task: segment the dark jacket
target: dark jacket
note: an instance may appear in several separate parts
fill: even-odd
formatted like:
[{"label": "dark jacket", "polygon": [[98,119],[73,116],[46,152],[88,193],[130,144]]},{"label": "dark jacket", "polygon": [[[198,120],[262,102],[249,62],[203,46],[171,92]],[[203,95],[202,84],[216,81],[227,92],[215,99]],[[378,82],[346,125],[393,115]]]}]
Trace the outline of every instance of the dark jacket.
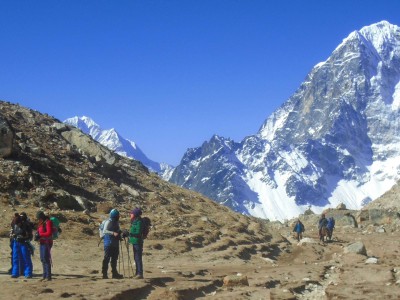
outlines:
[{"label": "dark jacket", "polygon": [[119,222],[118,220],[112,219],[110,218],[105,224],[104,231],[103,229],[104,235],[104,246],[107,247],[111,246],[112,247],[119,247],[120,236],[114,236],[113,233],[115,232],[119,233],[121,232]]},{"label": "dark jacket", "polygon": [[23,222],[22,223],[16,224],[14,224],[13,233],[14,239],[19,242],[27,242],[31,240],[32,238],[32,228],[29,223]]},{"label": "dark jacket", "polygon": [[318,228],[320,229],[327,226],[328,221],[327,220],[325,217],[323,217],[319,219]]},{"label": "dark jacket", "polygon": [[141,217],[137,217],[132,221],[129,235],[129,243],[132,244],[143,244],[143,239],[142,235],[143,231],[143,225]]}]

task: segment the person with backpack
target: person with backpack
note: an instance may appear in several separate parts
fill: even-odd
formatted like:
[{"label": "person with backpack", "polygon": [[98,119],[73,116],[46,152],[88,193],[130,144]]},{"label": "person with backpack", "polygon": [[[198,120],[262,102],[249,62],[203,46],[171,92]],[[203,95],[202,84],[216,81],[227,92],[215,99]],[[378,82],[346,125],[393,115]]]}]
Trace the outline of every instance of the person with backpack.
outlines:
[{"label": "person with backpack", "polygon": [[51,253],[51,249],[53,245],[53,226],[52,222],[49,217],[45,215],[43,211],[39,211],[36,215],[38,222],[38,229],[35,235],[35,241],[38,241],[40,245],[40,259],[42,263],[43,272],[43,276],[41,281],[51,281],[52,279],[51,267],[52,267]]},{"label": "person with backpack", "polygon": [[117,209],[112,209],[109,214],[109,218],[104,224],[103,232],[104,250],[104,256],[102,264],[102,271],[103,279],[108,279],[108,266],[111,259],[112,279],[122,279],[123,275],[119,274],[117,270],[117,263],[119,255],[119,249],[121,237],[121,232],[119,222],[120,214]]},{"label": "person with backpack", "polygon": [[305,228],[303,224],[300,220],[301,219],[298,219],[293,229],[293,232],[296,232],[296,238],[299,242],[300,240],[301,238],[302,240],[302,234],[305,230]]},{"label": "person with backpack", "polygon": [[143,234],[144,228],[142,218],[141,219],[142,212],[140,208],[134,208],[130,213],[131,225],[129,233],[129,243],[133,245],[134,261],[135,261],[136,269],[135,277],[133,278],[139,279],[143,279],[143,263],[142,259],[143,249],[143,241],[144,243]]},{"label": "person with backpack", "polygon": [[329,217],[327,221],[328,236],[329,240],[332,240],[333,231],[335,227],[335,221],[333,217]]},{"label": "person with backpack", "polygon": [[327,220],[325,216],[325,213],[323,213],[320,218],[318,222],[319,235],[320,241],[324,241],[324,232],[326,229],[327,224]]},{"label": "person with backpack", "polygon": [[19,214],[16,212],[14,215],[10,225],[10,243],[9,245],[11,250],[10,254],[11,260],[11,266],[8,272],[11,276],[12,272],[13,264],[13,253],[14,235],[14,228],[16,219],[19,217]]},{"label": "person with backpack", "polygon": [[34,255],[34,247],[31,242],[33,239],[33,235],[34,225],[28,217],[26,213],[24,212],[23,212],[19,214],[25,227],[28,228],[29,234],[29,238],[27,241],[27,245],[32,256]]},{"label": "person with backpack", "polygon": [[24,222],[21,216],[16,216],[14,222],[15,222],[13,232],[13,249],[12,262],[13,260],[11,276],[13,278],[17,278],[21,275],[23,275],[27,278],[32,278],[33,265],[31,258],[31,253],[28,244],[32,237],[32,227],[26,222]]}]

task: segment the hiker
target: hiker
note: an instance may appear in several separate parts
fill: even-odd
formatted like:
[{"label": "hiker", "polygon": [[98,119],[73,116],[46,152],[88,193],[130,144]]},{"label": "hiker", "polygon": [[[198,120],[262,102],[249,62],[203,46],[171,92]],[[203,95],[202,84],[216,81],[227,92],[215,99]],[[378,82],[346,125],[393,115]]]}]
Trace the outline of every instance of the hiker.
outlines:
[{"label": "hiker", "polygon": [[293,229],[293,232],[296,232],[296,238],[299,242],[302,238],[302,234],[305,230],[305,228],[303,224],[300,220],[301,219],[297,219],[297,221]]},{"label": "hiker", "polygon": [[30,220],[25,212],[21,212],[23,213],[20,213],[20,216],[24,225],[28,230],[29,234],[29,238],[26,242],[31,255],[33,256],[34,254],[34,247],[31,242],[33,240],[33,236],[34,224]]},{"label": "hiker", "polygon": [[327,220],[324,213],[323,213],[320,218],[318,222],[318,226],[319,232],[320,241],[324,241],[324,238],[327,228],[326,229],[327,224]]},{"label": "hiker", "polygon": [[102,264],[102,269],[103,279],[108,279],[108,265],[111,259],[112,279],[122,279],[123,275],[119,274],[117,270],[117,263],[119,255],[119,248],[121,237],[121,232],[119,223],[119,219],[120,215],[118,209],[112,209],[109,214],[109,218],[104,225],[103,234],[104,232],[104,256]]},{"label": "hiker", "polygon": [[53,237],[52,239],[53,234],[52,230],[53,224],[49,217],[45,215],[43,211],[39,211],[36,215],[36,219],[38,220],[38,229],[35,235],[35,241],[39,241],[40,245],[40,259],[42,263],[43,271],[43,275],[41,281],[51,281],[52,279],[51,266],[52,268],[51,250],[53,243]]},{"label": "hiker", "polygon": [[142,212],[140,208],[134,208],[130,213],[131,225],[129,233],[129,243],[133,245],[133,250],[136,269],[135,277],[133,278],[139,279],[143,279],[143,264],[142,260],[143,248],[143,223],[141,218]]},{"label": "hiker", "polygon": [[333,217],[329,217],[331,218],[328,218],[327,222],[328,236],[329,240],[332,240],[333,231],[335,227],[335,221]]},{"label": "hiker", "polygon": [[32,227],[28,223],[23,221],[22,217],[18,215],[14,218],[13,241],[12,261],[13,261],[12,267],[11,278],[17,278],[21,275],[23,275],[27,278],[32,278],[32,274],[33,268],[31,257],[31,252],[28,243],[32,237]]},{"label": "hiker", "polygon": [[10,254],[11,258],[10,263],[11,261],[11,266],[8,272],[11,276],[12,273],[13,263],[13,249],[14,237],[13,239],[14,232],[14,228],[16,219],[20,216],[19,215],[18,213],[15,213],[11,222],[10,227],[10,243],[9,245],[11,250]]}]

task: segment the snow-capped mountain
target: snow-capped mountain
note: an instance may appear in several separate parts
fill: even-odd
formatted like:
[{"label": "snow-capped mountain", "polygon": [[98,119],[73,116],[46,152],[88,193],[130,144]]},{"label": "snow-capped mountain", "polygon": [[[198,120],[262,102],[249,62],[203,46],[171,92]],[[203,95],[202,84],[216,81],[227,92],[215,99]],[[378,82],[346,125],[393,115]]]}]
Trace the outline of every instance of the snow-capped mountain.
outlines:
[{"label": "snow-capped mountain", "polygon": [[85,133],[91,135],[94,139],[110,149],[123,156],[135,159],[143,163],[150,171],[159,173],[164,178],[169,178],[171,171],[173,167],[165,163],[158,163],[148,158],[138,146],[134,142],[124,138],[114,129],[103,130],[101,127],[90,118],[85,116],[79,117],[75,116],[64,121],[64,123],[74,126],[80,129]]},{"label": "snow-capped mountain", "polygon": [[198,191],[221,203],[225,204],[238,211],[259,217],[280,220],[297,216],[309,207],[316,213],[344,202],[348,208],[358,209],[367,203],[379,197],[400,179],[400,28],[383,21],[353,32],[336,48],[327,60],[318,64],[313,68],[299,88],[287,101],[264,122],[258,133],[248,137],[239,143],[215,135],[200,147],[188,150],[172,175],[170,181],[190,189]]}]

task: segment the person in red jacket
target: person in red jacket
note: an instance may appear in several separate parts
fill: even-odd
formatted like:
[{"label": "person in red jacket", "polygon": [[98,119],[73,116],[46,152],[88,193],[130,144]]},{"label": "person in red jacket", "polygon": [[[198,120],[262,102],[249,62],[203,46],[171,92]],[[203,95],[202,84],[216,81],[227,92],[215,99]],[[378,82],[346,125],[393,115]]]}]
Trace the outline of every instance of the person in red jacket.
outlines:
[{"label": "person in red jacket", "polygon": [[52,229],[53,225],[49,217],[45,215],[43,211],[39,211],[36,216],[38,221],[38,230],[35,237],[35,240],[38,240],[40,244],[40,258],[42,263],[43,271],[43,277],[40,281],[52,281],[51,266],[51,248],[53,244],[53,240],[52,238],[53,234]]}]

